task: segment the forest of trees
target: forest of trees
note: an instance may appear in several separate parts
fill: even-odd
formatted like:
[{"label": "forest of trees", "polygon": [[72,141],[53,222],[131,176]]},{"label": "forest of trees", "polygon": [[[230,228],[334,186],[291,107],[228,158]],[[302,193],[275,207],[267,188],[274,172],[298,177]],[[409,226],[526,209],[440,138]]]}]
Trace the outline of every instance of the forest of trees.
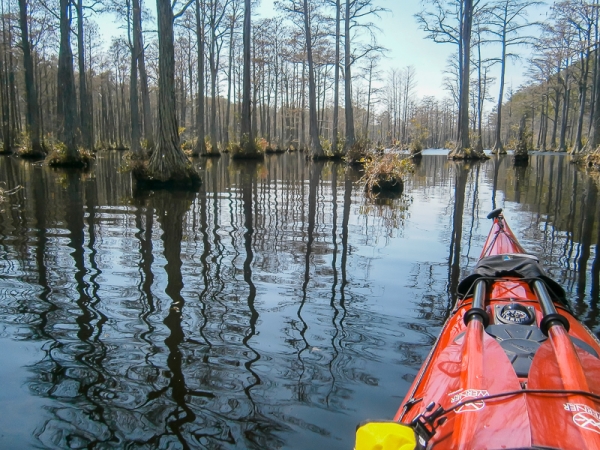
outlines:
[{"label": "forest of trees", "polygon": [[[525,116],[532,149],[577,152],[596,149],[600,141],[600,61],[598,57],[598,1],[569,0],[549,6],[545,23],[532,23],[527,13],[541,4],[533,0],[427,0],[415,18],[428,39],[457,46],[446,73],[447,98],[416,97],[417,71],[413,66],[382,70],[386,52],[376,24],[380,16],[390,13],[375,0],[281,0],[275,3],[277,14],[269,19],[254,17],[250,0],[156,0],[156,5],[137,0],[1,0],[0,88],[2,153],[20,150],[40,156],[59,143],[67,150],[130,149],[132,153],[174,145],[192,155],[214,156],[250,139],[262,150],[307,150],[315,158],[342,154],[359,141],[363,145],[445,147],[480,152],[486,147],[500,153],[513,146],[519,122]],[[507,62],[518,57],[529,74],[532,84],[524,87],[504,86]],[[108,43],[99,25],[108,23],[122,33]],[[161,117],[161,101],[168,102],[174,118]],[[161,72],[173,84],[160,89]]]}]

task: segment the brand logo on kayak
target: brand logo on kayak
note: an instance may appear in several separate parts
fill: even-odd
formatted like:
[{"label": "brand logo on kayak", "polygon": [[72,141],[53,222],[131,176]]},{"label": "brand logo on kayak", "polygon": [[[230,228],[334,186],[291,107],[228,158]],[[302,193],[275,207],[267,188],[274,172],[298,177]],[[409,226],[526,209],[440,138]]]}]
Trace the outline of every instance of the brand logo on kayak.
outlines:
[{"label": "brand logo on kayak", "polygon": [[[483,397],[487,397],[490,393],[486,390],[466,389],[451,393],[452,397],[451,399],[451,403],[459,403],[467,401],[471,399]],[[485,402],[482,400],[475,401],[470,401],[456,409],[455,412],[458,413],[473,411],[479,411],[485,407]]]},{"label": "brand logo on kayak", "polygon": [[595,432],[600,434],[600,413],[586,405],[580,404],[567,403],[563,406],[565,410],[576,413],[573,416],[573,420],[576,425],[587,430]]}]

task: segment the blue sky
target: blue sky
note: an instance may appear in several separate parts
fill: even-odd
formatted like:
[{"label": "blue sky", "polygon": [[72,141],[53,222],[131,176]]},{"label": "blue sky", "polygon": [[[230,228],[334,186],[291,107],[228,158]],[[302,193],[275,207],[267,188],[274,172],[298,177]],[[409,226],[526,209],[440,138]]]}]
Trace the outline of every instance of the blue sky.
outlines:
[{"label": "blue sky", "polygon": [[[385,71],[394,68],[400,69],[409,65],[415,66],[418,83],[417,91],[420,96],[428,95],[443,96],[447,95],[441,89],[443,75],[442,74],[448,56],[455,50],[455,46],[437,44],[424,39],[425,34],[418,29],[414,16],[419,11],[420,5],[420,0],[376,0],[380,6],[387,8],[390,12],[382,14],[380,19],[375,18],[382,32],[378,34],[379,43],[388,49],[382,65]],[[257,13],[264,16],[273,15],[273,0],[262,0]]]},{"label": "blue sky", "polygon": [[[389,50],[382,64],[384,72],[394,67],[400,69],[410,65],[415,68],[417,81],[416,92],[421,97],[431,95],[440,99],[449,95],[443,88],[444,71],[449,56],[457,51],[456,46],[449,44],[437,44],[425,38],[425,32],[419,29],[414,16],[422,7],[422,0],[373,0],[379,5],[388,9],[389,13],[384,13],[377,21],[381,30],[378,36],[379,42]],[[512,86],[515,90],[526,81],[523,71],[525,64],[525,59],[515,64],[509,64],[506,75],[506,87]],[[258,15],[269,16],[273,14],[273,0],[262,0],[261,4],[257,11]],[[547,7],[541,7],[530,15],[531,20],[544,20]],[[498,88],[497,83],[491,88],[491,96],[497,98]],[[526,56],[529,52],[524,48],[521,52]]]},{"label": "blue sky", "polygon": [[[449,95],[443,88],[443,73],[449,56],[456,51],[456,46],[449,44],[437,44],[425,38],[425,33],[419,29],[414,16],[421,8],[422,0],[373,0],[390,11],[377,20],[381,30],[378,35],[379,43],[389,49],[382,63],[382,69],[385,73],[392,68],[401,69],[410,65],[415,68],[417,81],[416,92],[419,97],[430,95],[441,99]],[[507,70],[506,79],[506,86],[516,89],[526,81],[523,71],[525,66],[525,59],[515,64],[510,64]],[[107,36],[106,42],[110,42],[110,35],[120,34],[124,31],[114,29],[114,17],[107,16],[99,20],[101,29]],[[267,17],[275,14],[273,6],[274,0],[262,0],[260,5],[254,13],[258,16]],[[544,20],[548,7],[542,7],[530,14],[531,20]],[[155,0],[144,0],[145,6],[155,11]],[[498,90],[497,83],[491,87],[490,95],[496,98]],[[520,51],[526,56],[527,50]],[[488,105],[488,112],[492,105]]]}]

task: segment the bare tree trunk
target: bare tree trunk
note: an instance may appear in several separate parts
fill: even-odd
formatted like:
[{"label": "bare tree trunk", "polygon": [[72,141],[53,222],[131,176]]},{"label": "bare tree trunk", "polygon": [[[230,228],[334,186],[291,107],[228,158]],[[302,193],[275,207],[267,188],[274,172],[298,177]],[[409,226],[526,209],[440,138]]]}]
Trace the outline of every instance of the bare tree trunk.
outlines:
[{"label": "bare tree trunk", "polygon": [[354,145],[355,139],[354,118],[352,100],[352,85],[351,64],[352,66],[350,39],[351,41],[350,26],[351,0],[346,0],[345,29],[345,69],[344,73],[345,77],[345,109],[346,131],[345,150],[346,152]]},{"label": "bare tree trunk", "polygon": [[551,138],[550,149],[554,151],[556,148],[556,139],[557,135],[558,119],[560,107],[560,93],[558,88],[555,88],[555,98],[553,128]]},{"label": "bare tree trunk", "polygon": [[195,0],[196,14],[196,35],[198,46],[197,75],[198,81],[196,113],[196,128],[197,142],[192,154],[195,156],[199,155],[204,156],[208,155],[205,143],[205,129],[204,125],[205,115],[204,98],[205,100],[204,71],[204,49],[205,45],[204,34],[203,19],[201,15],[200,0]]},{"label": "bare tree trunk", "polygon": [[335,50],[334,73],[334,97],[332,133],[332,149],[334,154],[337,154],[338,145],[339,123],[339,85],[340,53],[340,38],[341,6],[340,0],[336,0],[336,19]]},{"label": "bare tree trunk", "polygon": [[568,115],[569,111],[570,101],[569,75],[568,71],[565,71],[564,88],[564,94],[562,110],[562,115],[560,133],[558,150],[556,151],[562,152],[566,152],[566,136],[568,120]]},{"label": "bare tree trunk", "polygon": [[182,66],[180,81],[180,123],[181,127],[186,128],[187,110],[187,89],[185,77],[185,71]]},{"label": "bare tree trunk", "polygon": [[[233,104],[234,115],[233,124],[233,140],[239,140],[238,131],[238,121],[236,117],[241,117],[241,108],[240,101],[241,97],[240,92],[240,86],[241,84],[239,78],[240,78],[238,70],[233,70],[232,77],[232,88],[234,97]],[[237,92],[236,89],[236,81],[237,83]],[[235,61],[235,54],[234,59]]]},{"label": "bare tree trunk", "polygon": [[217,5],[217,1],[211,3],[211,8],[214,8],[211,12],[210,27],[210,37],[209,58],[211,87],[211,99],[210,122],[211,152],[214,153],[219,153],[217,135],[217,125],[216,121],[217,117],[217,100],[216,96],[217,80],[218,63],[216,27],[217,27],[215,22],[217,13],[216,9]]},{"label": "bare tree trunk", "polygon": [[78,18],[77,22],[78,36],[78,58],[79,80],[79,111],[81,123],[81,141],[84,148],[92,150],[94,146],[92,131],[92,117],[89,98],[90,98],[86,81],[85,60],[85,55],[83,13],[83,0],[77,0],[77,10]]},{"label": "bare tree trunk", "polygon": [[193,76],[194,72],[193,57],[194,52],[191,44],[192,40],[188,29],[188,40],[189,44],[188,49],[187,73],[189,82],[190,114],[190,127],[195,127],[196,121],[195,123],[194,110],[195,112],[194,103],[194,80]]},{"label": "bare tree trunk", "polygon": [[121,80],[120,71],[117,67],[114,86],[115,94],[115,99],[116,121],[115,125],[116,131],[116,138],[115,142],[118,149],[122,148],[123,144],[122,133],[122,127],[121,125],[124,119],[121,114],[122,114],[121,104],[119,96],[119,78]]},{"label": "bare tree trunk", "polygon": [[233,38],[234,34],[235,18],[235,14],[232,14],[230,24],[230,35],[228,64],[228,81],[227,100],[227,104],[225,122],[225,144],[229,143],[230,139],[229,132],[231,125],[231,112],[231,95],[232,83],[233,61],[234,48],[233,44],[234,40]]},{"label": "bare tree trunk", "polygon": [[302,63],[302,71],[300,87],[300,124],[299,122],[300,132],[298,137],[299,145],[299,149],[305,150],[306,146],[306,139],[305,135],[306,125],[306,117],[305,113],[306,107],[306,92],[305,85],[306,75],[305,73],[306,69],[306,65],[304,61]]},{"label": "bare tree trunk", "polygon": [[581,79],[579,83],[579,94],[580,104],[576,134],[574,145],[571,154],[577,154],[583,151],[582,135],[583,131],[583,122],[587,97],[587,81],[591,56],[589,50],[585,54],[581,54],[583,60],[579,63],[583,66],[581,75]]},{"label": "bare tree trunk", "polygon": [[[273,130],[272,134],[276,142],[278,140],[277,131],[278,131],[277,127],[278,99],[278,94],[280,90],[279,81],[279,72],[280,74],[279,65],[278,46],[278,42],[277,40],[275,49],[274,80],[274,97],[273,120]],[[281,147],[281,142],[277,142],[278,149],[282,148]]]},{"label": "bare tree trunk", "polygon": [[153,116],[151,107],[147,73],[145,63],[145,55],[142,28],[141,9],[140,0],[133,0],[133,21],[134,33],[137,37],[139,43],[138,63],[140,83],[140,88],[142,99],[143,118],[144,130],[144,138],[146,142],[147,149],[152,150],[154,146]]},{"label": "bare tree trunk", "polygon": [[27,0],[19,0],[19,6],[20,10],[19,21],[21,30],[22,42],[23,58],[25,73],[25,85],[27,100],[27,132],[31,145],[31,149],[26,149],[25,153],[32,157],[39,157],[45,154],[41,141],[40,130],[40,122],[39,109],[36,88],[34,81],[34,70],[29,39],[27,8]]},{"label": "bare tree trunk", "polygon": [[265,84],[266,96],[265,126],[266,128],[266,139],[271,147],[271,97],[272,77],[272,67],[270,64],[268,67],[268,77]]},{"label": "bare tree trunk", "polygon": [[71,0],[60,0],[60,44],[58,61],[57,108],[59,127],[58,133],[59,139],[66,145],[66,160],[76,160],[78,155],[77,144],[77,132],[79,123],[77,115],[76,98],[76,93],[73,68],[73,57],[70,40],[71,16],[70,7],[71,9]]},{"label": "bare tree trunk", "polygon": [[140,144],[139,102],[138,95],[138,58],[140,51],[140,45],[139,36],[137,32],[138,24],[136,24],[136,16],[139,16],[135,9],[140,7],[139,0],[133,0],[133,34],[131,54],[130,75],[130,116],[131,120],[130,151],[135,157],[142,158],[143,154]]},{"label": "bare tree trunk", "polygon": [[254,140],[254,128],[252,122],[252,111],[250,110],[251,82],[252,58],[251,47],[252,43],[251,0],[244,0],[244,25],[243,40],[244,48],[243,50],[244,68],[242,80],[242,107],[240,133],[240,144],[241,152],[237,155],[233,155],[239,157],[248,157],[252,158],[260,156]]},{"label": "bare tree trunk", "polygon": [[545,108],[544,125],[543,129],[541,145],[541,149],[540,150],[545,152],[547,149],[547,135],[548,131],[549,109],[549,93],[547,90],[547,93],[545,97]]},{"label": "bare tree trunk", "polygon": [[506,49],[505,36],[503,35],[502,43],[501,70],[499,92],[497,107],[497,115],[495,135],[495,142],[491,152],[494,154],[507,154],[506,150],[503,145],[501,137],[502,115],[502,105],[504,94],[505,76],[506,54]]},{"label": "bare tree trunk", "polygon": [[252,131],[252,136],[258,136],[258,121],[257,117],[258,97],[258,92],[260,87],[257,79],[256,60],[256,41],[254,38],[252,41],[252,55],[251,59],[252,63],[252,78],[253,82],[251,111],[252,111],[252,117],[251,121]]},{"label": "bare tree trunk", "polygon": [[159,75],[158,128],[156,148],[153,152],[146,169],[134,170],[134,175],[138,181],[159,186],[172,185],[195,186],[200,183],[200,177],[181,149],[176,116],[175,81],[174,70],[175,66],[173,22],[174,18],[170,0],[157,0],[157,8],[159,47]]},{"label": "bare tree trunk", "polygon": [[0,100],[2,104],[2,130],[3,144],[2,153],[7,154],[12,153],[12,144],[10,134],[10,115],[9,100],[8,83],[6,65],[6,53],[7,38],[5,34],[5,15],[2,7],[2,49],[0,52]]},{"label": "bare tree trunk", "polygon": [[[594,101],[595,107],[591,119],[589,139],[584,148],[584,151],[589,152],[594,152],[600,145],[600,69],[595,72],[595,77],[593,81],[594,85]],[[598,60],[599,56],[596,51],[596,60]]]},{"label": "bare tree trunk", "polygon": [[372,80],[374,61],[371,59],[369,67],[368,85],[367,104],[366,118],[365,120],[364,131],[363,133],[365,138],[368,139],[369,133],[370,108],[371,104],[372,86]]},{"label": "bare tree trunk", "polygon": [[462,0],[462,6],[460,42],[459,48],[460,68],[459,70],[460,82],[458,125],[457,147],[449,153],[448,158],[453,159],[481,159],[486,158],[485,154],[474,149],[471,149],[469,131],[469,104],[470,60],[471,36],[473,13],[473,0]]},{"label": "bare tree trunk", "polygon": [[[14,146],[20,129],[20,116],[18,108],[17,96],[17,87],[15,77],[15,68],[13,52],[9,50],[8,55],[8,77],[9,95],[10,99],[9,103],[10,113],[10,133],[11,147]],[[12,26],[9,20],[8,27],[8,45],[10,46],[13,41],[12,36]],[[11,15],[10,6],[10,2],[8,14]]]},{"label": "bare tree trunk", "polygon": [[313,57],[312,52],[312,44],[311,23],[310,12],[308,6],[308,0],[303,0],[304,20],[306,44],[309,78],[309,128],[310,150],[310,155],[312,159],[316,159],[323,158],[325,155],[319,139],[318,132],[316,92]]},{"label": "bare tree trunk", "polygon": [[[482,82],[482,67],[481,46],[480,38],[478,38],[477,48],[478,54],[478,84],[477,107],[477,131],[478,133],[477,138],[476,151],[482,153],[483,153],[482,126],[482,119],[483,105],[485,94],[485,78]],[[487,74],[486,72],[483,76],[486,78]]]},{"label": "bare tree trunk", "polygon": [[243,84],[241,122],[240,139],[240,146],[248,153],[256,153],[254,142],[254,137],[252,134],[251,101],[251,0],[245,0],[244,22],[243,29]]}]

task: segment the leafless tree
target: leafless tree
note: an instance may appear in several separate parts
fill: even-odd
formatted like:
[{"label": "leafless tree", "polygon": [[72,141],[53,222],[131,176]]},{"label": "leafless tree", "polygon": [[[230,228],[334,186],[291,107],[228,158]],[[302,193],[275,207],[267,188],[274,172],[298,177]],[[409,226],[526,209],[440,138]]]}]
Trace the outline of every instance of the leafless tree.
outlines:
[{"label": "leafless tree", "polygon": [[134,170],[134,175],[139,182],[160,186],[171,185],[194,186],[200,183],[200,177],[181,149],[176,114],[174,67],[175,67],[173,22],[175,18],[181,16],[192,0],[185,4],[179,12],[175,14],[170,0],[157,0],[159,51],[158,132],[156,146],[145,169]]},{"label": "leafless tree", "polygon": [[27,98],[27,130],[31,145],[29,149],[27,149],[26,154],[33,157],[42,157],[45,153],[42,145],[39,115],[39,107],[36,86],[34,80],[34,70],[29,33],[28,15],[27,11],[28,7],[28,0],[19,0],[19,22],[21,30],[21,43],[23,54],[23,60],[25,72],[25,86]]},{"label": "leafless tree", "polygon": [[501,56],[496,60],[500,65],[499,96],[498,94],[495,142],[491,153],[506,154],[501,138],[502,120],[502,106],[504,98],[504,92],[506,65],[507,59],[518,59],[518,54],[511,50],[516,47],[531,45],[535,38],[531,35],[525,34],[531,27],[538,25],[528,21],[527,14],[530,8],[540,5],[542,2],[531,0],[497,0],[488,6],[486,18],[487,32],[493,37],[489,41],[500,44]]}]

